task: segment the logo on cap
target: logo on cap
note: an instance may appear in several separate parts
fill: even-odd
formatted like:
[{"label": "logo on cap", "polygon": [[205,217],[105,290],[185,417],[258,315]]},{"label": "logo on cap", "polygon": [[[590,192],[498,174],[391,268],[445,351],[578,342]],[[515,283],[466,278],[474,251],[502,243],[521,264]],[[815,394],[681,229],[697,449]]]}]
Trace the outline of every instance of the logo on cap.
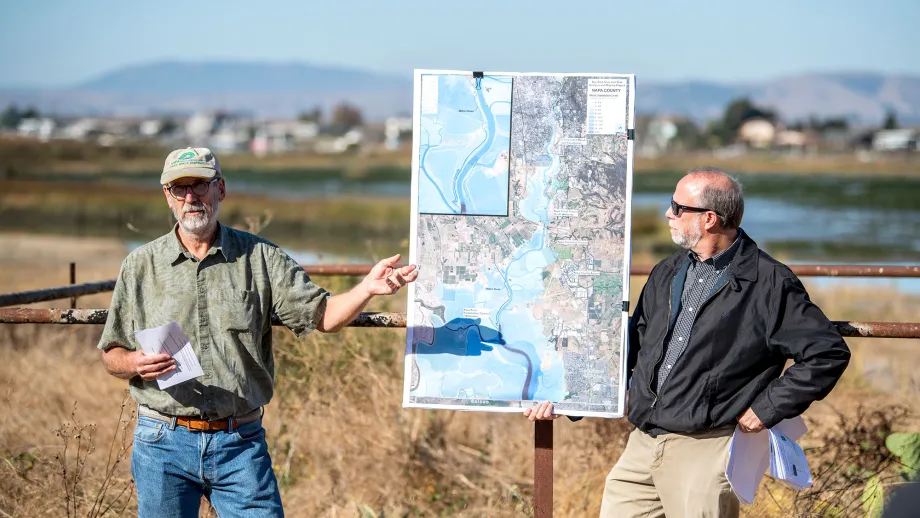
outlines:
[{"label": "logo on cap", "polygon": [[195,153],[191,151],[182,154],[176,159],[178,160],[191,159],[195,158]]}]

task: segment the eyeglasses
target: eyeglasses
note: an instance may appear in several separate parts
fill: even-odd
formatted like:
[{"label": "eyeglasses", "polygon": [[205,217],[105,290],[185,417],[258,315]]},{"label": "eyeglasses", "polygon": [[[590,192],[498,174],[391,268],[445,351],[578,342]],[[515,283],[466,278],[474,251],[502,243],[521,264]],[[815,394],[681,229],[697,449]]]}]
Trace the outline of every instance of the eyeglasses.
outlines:
[{"label": "eyeglasses", "polygon": [[713,212],[719,216],[724,217],[720,213],[716,211],[711,209],[695,207],[685,205],[677,204],[672,197],[670,203],[671,210],[675,217],[679,217],[681,212],[681,211],[702,213],[707,212]]},{"label": "eyeglasses", "polygon": [[205,195],[208,191],[211,184],[221,179],[222,178],[218,176],[209,181],[197,181],[191,184],[183,185],[173,185],[168,187],[168,190],[171,195],[178,200],[182,200],[185,199],[190,189],[195,196],[200,197]]}]

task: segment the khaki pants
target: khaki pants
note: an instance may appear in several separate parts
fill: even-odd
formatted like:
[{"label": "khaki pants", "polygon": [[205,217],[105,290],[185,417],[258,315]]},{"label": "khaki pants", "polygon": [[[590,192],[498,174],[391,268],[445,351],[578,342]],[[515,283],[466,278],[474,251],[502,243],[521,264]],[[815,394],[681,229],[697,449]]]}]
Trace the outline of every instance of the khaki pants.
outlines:
[{"label": "khaki pants", "polygon": [[630,434],[626,448],[607,478],[600,514],[601,518],[691,518],[702,517],[733,518],[739,516],[739,501],[732,491],[725,475],[728,458],[728,446],[734,427],[730,427],[693,434],[664,434],[654,438],[637,429]]}]

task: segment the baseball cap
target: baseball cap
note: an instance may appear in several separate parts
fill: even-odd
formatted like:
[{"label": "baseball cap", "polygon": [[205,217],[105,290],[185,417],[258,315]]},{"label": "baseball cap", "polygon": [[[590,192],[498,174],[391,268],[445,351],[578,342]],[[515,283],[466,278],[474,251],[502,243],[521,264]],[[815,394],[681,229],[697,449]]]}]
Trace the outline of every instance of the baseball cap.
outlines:
[{"label": "baseball cap", "polygon": [[209,148],[188,148],[173,150],[166,158],[160,181],[161,185],[165,185],[179,178],[192,177],[211,179],[222,172],[216,157]]}]

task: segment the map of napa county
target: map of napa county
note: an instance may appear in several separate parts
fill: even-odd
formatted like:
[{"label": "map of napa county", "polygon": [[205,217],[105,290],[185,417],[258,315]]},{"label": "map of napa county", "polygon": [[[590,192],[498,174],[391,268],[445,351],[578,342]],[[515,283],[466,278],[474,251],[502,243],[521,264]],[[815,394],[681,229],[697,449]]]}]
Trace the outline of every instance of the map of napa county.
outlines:
[{"label": "map of napa county", "polygon": [[626,318],[623,301],[628,300],[629,214],[632,163],[627,129],[632,127],[635,83],[632,75],[581,75],[485,74],[479,79],[470,73],[417,71],[411,262],[420,266],[420,277],[410,285],[404,406],[515,412],[538,401],[551,400],[560,414],[614,417],[623,416]]},{"label": "map of napa county", "polygon": [[421,77],[421,120],[420,139],[419,212],[432,214],[507,215],[508,205],[511,103],[511,77],[494,77],[474,78],[470,76],[428,74]]}]

